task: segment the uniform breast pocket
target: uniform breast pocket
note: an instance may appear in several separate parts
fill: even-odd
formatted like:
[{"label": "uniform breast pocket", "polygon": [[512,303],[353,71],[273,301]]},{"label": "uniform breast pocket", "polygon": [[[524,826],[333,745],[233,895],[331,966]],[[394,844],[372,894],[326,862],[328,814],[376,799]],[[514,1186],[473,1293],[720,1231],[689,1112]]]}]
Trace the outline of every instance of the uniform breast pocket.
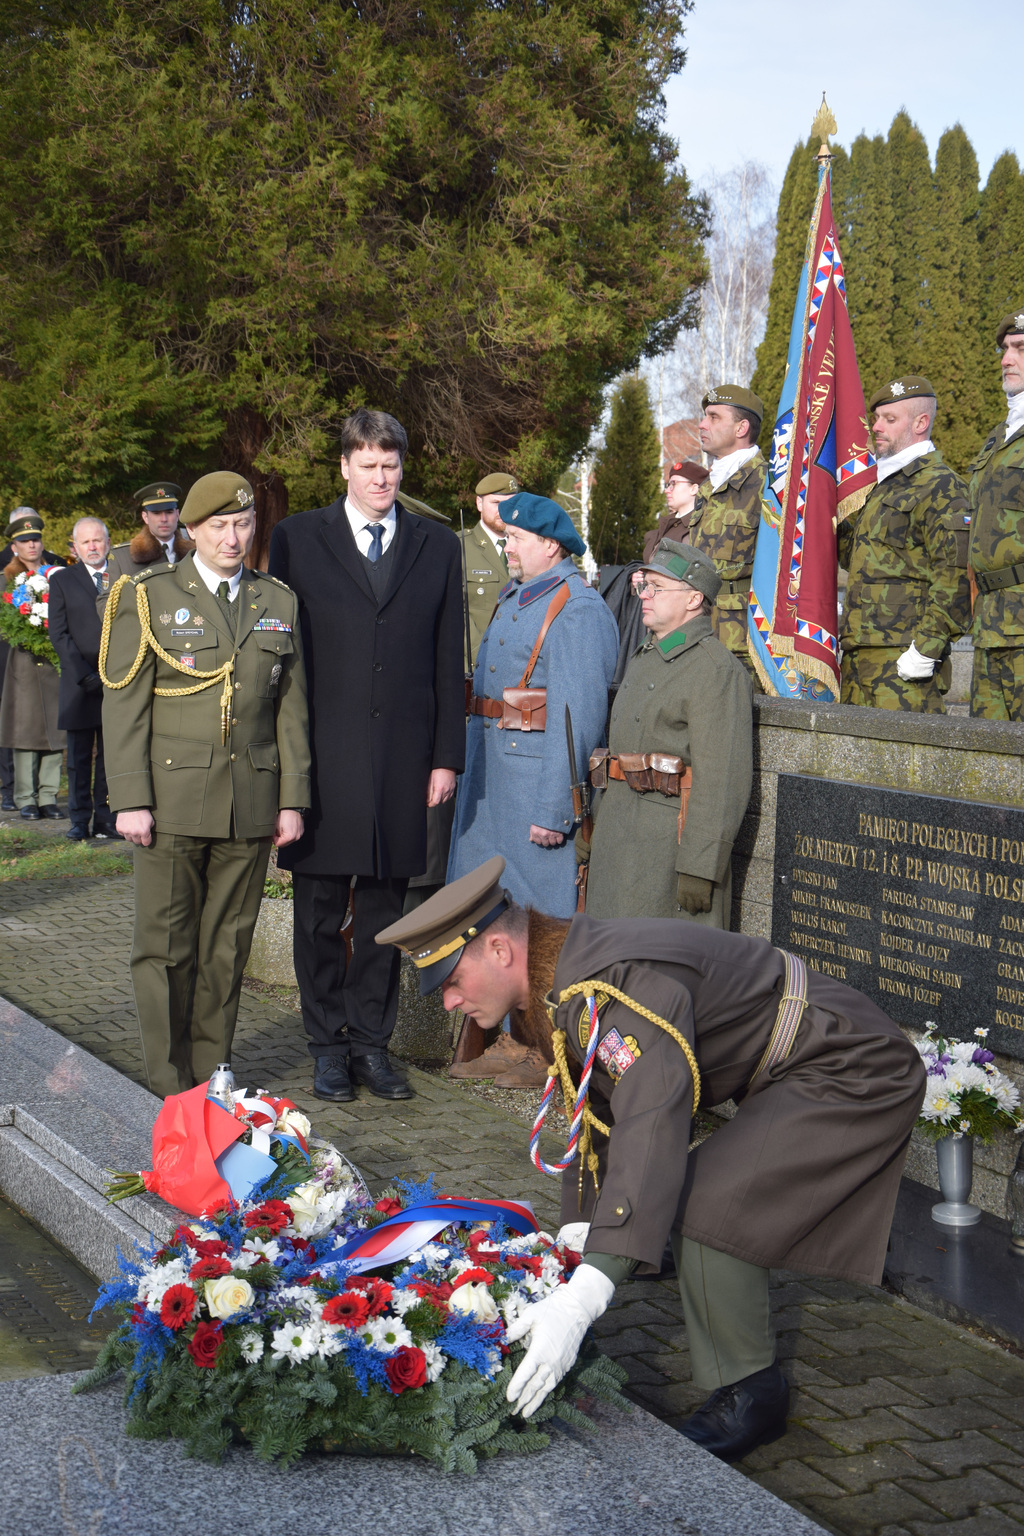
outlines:
[{"label": "uniform breast pocket", "polygon": [[894,500],[886,505],[883,529],[884,540],[891,547],[901,549],[905,547],[910,523],[910,513],[914,504],[913,500]]},{"label": "uniform breast pocket", "polygon": [[291,634],[278,631],[257,631],[254,636],[258,651],[258,662],[256,688],[257,698],[272,699],[277,696],[284,668],[295,647]]},{"label": "uniform breast pocket", "polygon": [[175,737],[155,735],[151,741],[151,766],[157,815],[179,823],[199,823],[202,819],[213,748],[211,742]]}]

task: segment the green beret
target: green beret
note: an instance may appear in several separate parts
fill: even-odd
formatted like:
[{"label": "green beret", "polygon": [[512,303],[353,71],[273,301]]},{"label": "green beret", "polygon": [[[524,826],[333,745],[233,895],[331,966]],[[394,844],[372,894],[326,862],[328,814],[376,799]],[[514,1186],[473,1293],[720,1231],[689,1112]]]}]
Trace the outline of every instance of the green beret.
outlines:
[{"label": "green beret", "polygon": [[234,472],[221,471],[204,475],[192,485],[181,511],[181,521],[186,525],[200,524],[211,516],[245,512],[254,507],[254,492],[248,481]]},{"label": "green beret", "polygon": [[13,540],[19,537],[41,537],[43,530],[43,523],[41,517],[35,510],[27,506],[21,506],[13,511],[10,515],[7,531],[8,540]]},{"label": "green beret", "polygon": [[723,384],[709,390],[702,399],[702,409],[706,410],[709,404],[727,404],[748,411],[761,420],[764,414],[764,406],[760,398],[750,390],[736,384]]},{"label": "green beret", "polygon": [[555,539],[571,554],[583,556],[586,546],[564,508],[554,500],[531,493],[518,492],[501,505],[501,518],[507,527],[527,530],[541,537]]},{"label": "green beret", "polygon": [[710,557],[690,544],[663,538],[657,545],[650,559],[642,568],[646,570],[655,570],[676,580],[684,581],[712,601],[716,598],[722,584],[722,579]]},{"label": "green beret", "polygon": [[493,473],[483,478],[475,487],[475,495],[479,497],[497,494],[515,494],[522,488],[513,476],[503,473]]},{"label": "green beret", "polygon": [[903,375],[877,388],[870,397],[867,404],[869,410],[874,411],[884,404],[904,399],[923,397],[936,398],[934,389],[926,377],[918,375]]},{"label": "green beret", "polygon": [[180,487],[168,481],[163,481],[149,485],[134,493],[134,500],[140,504],[140,510],[151,511],[168,511],[178,506],[182,495]]},{"label": "green beret", "polygon": [[1024,311],[1005,315],[999,323],[996,335],[997,344],[1001,346],[1008,334],[1019,334],[1024,333]]}]

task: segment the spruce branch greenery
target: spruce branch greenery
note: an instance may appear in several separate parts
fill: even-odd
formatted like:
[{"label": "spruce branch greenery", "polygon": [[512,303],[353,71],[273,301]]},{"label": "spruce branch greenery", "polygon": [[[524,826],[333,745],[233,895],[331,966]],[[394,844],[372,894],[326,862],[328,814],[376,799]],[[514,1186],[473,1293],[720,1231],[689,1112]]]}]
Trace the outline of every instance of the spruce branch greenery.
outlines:
[{"label": "spruce branch greenery", "polygon": [[590,519],[590,540],[592,553],[598,564],[622,564],[641,558],[644,534],[654,526],[664,507],[661,479],[661,450],[645,380],[637,375],[626,375],[612,392],[610,419],[605,442],[595,462]]}]

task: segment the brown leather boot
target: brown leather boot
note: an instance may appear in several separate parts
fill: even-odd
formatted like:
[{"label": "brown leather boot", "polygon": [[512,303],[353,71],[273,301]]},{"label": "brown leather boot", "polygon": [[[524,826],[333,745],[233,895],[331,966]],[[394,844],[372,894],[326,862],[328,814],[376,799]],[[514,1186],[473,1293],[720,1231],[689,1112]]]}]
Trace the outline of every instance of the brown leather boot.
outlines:
[{"label": "brown leather boot", "polygon": [[509,1033],[502,1031],[495,1042],[478,1057],[467,1062],[455,1063],[449,1068],[449,1077],[457,1079],[489,1079],[512,1068],[527,1057],[527,1047],[514,1040]]},{"label": "brown leather boot", "polygon": [[548,1065],[539,1051],[530,1047],[521,1060],[494,1079],[494,1086],[501,1088],[516,1088],[541,1089],[546,1086],[548,1078]]}]

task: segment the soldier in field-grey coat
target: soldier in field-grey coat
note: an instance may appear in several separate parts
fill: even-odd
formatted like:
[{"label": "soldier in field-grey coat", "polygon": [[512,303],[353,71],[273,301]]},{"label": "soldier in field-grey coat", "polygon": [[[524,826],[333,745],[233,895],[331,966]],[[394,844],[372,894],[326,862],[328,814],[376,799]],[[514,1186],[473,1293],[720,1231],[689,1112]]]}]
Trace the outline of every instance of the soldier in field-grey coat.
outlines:
[{"label": "soldier in field-grey coat", "polygon": [[[577,856],[582,863],[590,856],[586,910],[596,918],[681,917],[726,930],[730,923],[732,846],[750,796],[752,777],[751,679],[733,655],[714,637],[709,611],[722,582],[710,557],[685,544],[662,539],[643,571],[639,589],[648,639],[630,660],[611,713],[608,762],[596,765],[591,780],[598,788],[607,782],[597,814],[592,848],[578,835]],[[658,774],[651,770],[650,755],[677,759],[676,769],[691,770],[691,783],[663,763]]]}]

